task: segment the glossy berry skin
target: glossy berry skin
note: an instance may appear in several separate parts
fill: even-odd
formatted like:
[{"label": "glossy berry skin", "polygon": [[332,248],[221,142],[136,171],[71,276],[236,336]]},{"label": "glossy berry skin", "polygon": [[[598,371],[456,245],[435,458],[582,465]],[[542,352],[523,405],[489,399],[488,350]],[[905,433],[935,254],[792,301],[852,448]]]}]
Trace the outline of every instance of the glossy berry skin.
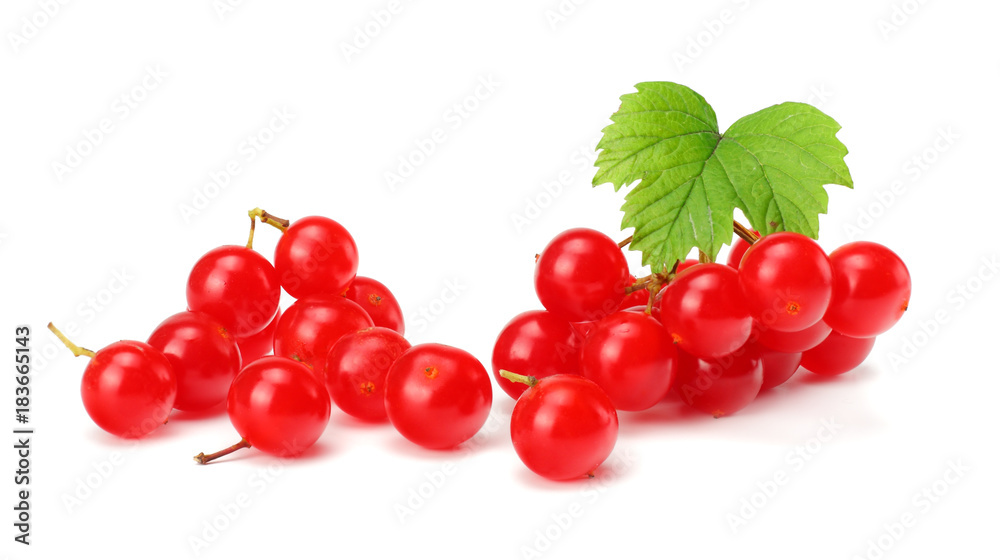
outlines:
[{"label": "glossy berry skin", "polygon": [[566,480],[583,477],[596,470],[610,455],[616,443],[619,424],[616,410],[610,399],[597,384],[585,378],[572,375],[556,375],[539,380],[521,395],[513,409],[510,423],[511,439],[517,455],[530,470],[543,477],[553,480]]},{"label": "glossy berry skin", "polygon": [[405,438],[416,444],[429,449],[450,449],[474,436],[484,424],[489,414],[492,403],[492,387],[489,374],[476,358],[464,350],[440,344],[429,343],[412,346],[392,364],[386,378],[385,409],[390,422]]},{"label": "glossy berry skin", "polygon": [[712,360],[703,360],[681,351],[679,355],[678,375],[675,384],[675,390],[684,402],[693,407],[717,418],[733,414],[748,405],[755,399],[763,384],[763,364],[759,354],[754,351],[752,344],[748,344],[735,353]]},{"label": "glossy berry skin", "polygon": [[570,325],[576,335],[576,340],[578,344],[582,344],[582,342],[590,333],[596,325],[597,321],[588,321],[586,322],[571,322]]},{"label": "glossy berry skin", "polygon": [[197,261],[188,278],[186,295],[189,311],[203,312],[215,318],[235,337],[246,337],[259,332],[265,328],[277,312],[281,288],[274,267],[260,254],[243,246],[229,245],[211,250]]},{"label": "glossy berry skin", "polygon": [[824,319],[835,330],[845,335],[858,338],[870,338],[887,331],[900,319],[908,306],[911,293],[911,279],[905,264],[894,252],[877,243],[861,241],[846,244],[832,252],[830,256],[834,276],[833,295]]},{"label": "glossy berry skin", "polygon": [[780,352],[791,353],[800,353],[815,347],[825,340],[832,330],[824,321],[822,320],[801,331],[791,332],[785,332],[765,328],[755,323],[755,331],[758,336],[757,340],[763,346]]},{"label": "glossy berry skin", "polygon": [[675,273],[679,273],[683,271],[696,265],[700,264],[700,261],[696,259],[687,259],[681,262],[680,262]]},{"label": "glossy berry skin", "polygon": [[822,375],[837,375],[845,373],[861,365],[870,353],[875,343],[875,338],[855,338],[844,335],[835,330],[819,345],[803,353],[801,366],[810,371]]},{"label": "glossy berry skin", "polygon": [[502,329],[495,342],[492,357],[492,373],[499,386],[508,395],[516,400],[527,388],[525,384],[512,382],[500,376],[500,370],[506,370],[539,379],[557,374],[580,374],[579,354],[581,338],[571,324],[547,311],[538,310],[523,312],[515,317]]},{"label": "glossy berry skin", "polygon": [[[660,305],[655,305],[650,309],[650,316],[654,319],[660,322]],[[645,314],[646,306],[642,305],[643,306],[636,306],[624,309],[622,311],[636,312]]]},{"label": "glossy berry skin", "polygon": [[318,379],[325,382],[325,371],[326,358],[334,344],[342,337],[360,330],[374,326],[372,320],[357,304],[340,296],[307,298],[298,300],[284,311],[276,327],[274,342],[274,356],[280,356],[300,362],[312,370]]},{"label": "glossy berry skin", "polygon": [[575,228],[560,233],[543,249],[536,261],[534,281],[536,293],[543,306],[549,311],[570,322],[592,321],[597,320],[619,309],[625,297],[625,288],[628,284],[629,274],[626,259],[615,241],[600,232],[585,228]]},{"label": "glossy berry skin", "polygon": [[104,430],[114,435],[127,438],[141,438],[164,423],[174,405],[177,393],[177,380],[170,362],[162,352],[143,342],[126,340],[114,343],[98,351],[90,361],[84,372],[81,387],[82,398],[85,409],[96,424]]},{"label": "glossy berry skin", "polygon": [[222,404],[226,399],[230,385],[241,367],[241,355],[235,339],[219,322],[207,314],[192,312],[180,312],[169,317],[158,325],[147,341],[149,345],[164,353],[171,364],[177,380],[177,391],[174,408],[185,411],[201,411]]},{"label": "glossy berry skin", "polygon": [[317,441],[327,426],[331,410],[330,398],[325,387],[304,365],[285,358],[272,356],[259,359],[244,367],[234,380],[227,397],[227,411],[235,430],[253,447],[271,455],[284,456],[300,455]]},{"label": "glossy berry skin", "polygon": [[325,368],[325,383],[333,402],[342,410],[353,417],[370,422],[386,422],[387,418],[385,407],[385,378],[391,366],[411,345],[396,331],[383,327],[372,327],[343,336],[333,346],[328,355]]},{"label": "glossy berry skin", "polygon": [[388,328],[397,332],[401,335],[405,334],[405,329],[402,310],[397,300],[386,286],[376,280],[362,276],[357,276],[345,292],[345,297],[361,306],[371,318],[375,326]]},{"label": "glossy berry skin", "polygon": [[311,296],[332,296],[342,294],[355,277],[358,267],[359,256],[355,241],[346,228],[334,220],[320,216],[309,216],[293,221],[278,241],[275,250],[274,261],[281,285],[292,297],[299,299]]},{"label": "glossy berry skin", "polygon": [[736,271],[727,266],[715,263],[708,263],[694,266],[677,275],[664,291],[661,303],[660,319],[666,330],[681,349],[693,355],[704,358],[718,357],[734,352],[748,340],[752,327],[752,320],[743,302]]},{"label": "glossy berry skin", "polygon": [[280,307],[271,321],[261,332],[243,338],[237,337],[236,341],[240,351],[242,363],[247,364],[273,352],[274,340],[274,336],[281,313]]},{"label": "glossy berry skin", "polygon": [[641,312],[621,311],[608,316],[601,320],[583,345],[581,356],[581,373],[601,387],[611,400],[617,410],[636,411],[648,409],[662,400],[673,383],[677,367],[677,351],[672,339],[657,320]]},{"label": "glossy berry skin", "polygon": [[818,243],[802,234],[791,232],[779,232],[762,237],[746,251],[739,268],[739,281],[748,309],[756,321],[769,329],[792,332],[806,329],[823,318],[831,299],[833,282],[830,260]]},{"label": "glossy berry skin", "polygon": [[789,353],[776,351],[757,343],[753,351],[759,355],[762,363],[763,374],[762,391],[771,389],[788,381],[794,374],[800,365],[802,358],[802,352]]},{"label": "glossy berry skin", "polygon": [[737,270],[738,270],[743,257],[751,245],[741,237],[737,236],[734,241],[727,257],[727,265]]}]

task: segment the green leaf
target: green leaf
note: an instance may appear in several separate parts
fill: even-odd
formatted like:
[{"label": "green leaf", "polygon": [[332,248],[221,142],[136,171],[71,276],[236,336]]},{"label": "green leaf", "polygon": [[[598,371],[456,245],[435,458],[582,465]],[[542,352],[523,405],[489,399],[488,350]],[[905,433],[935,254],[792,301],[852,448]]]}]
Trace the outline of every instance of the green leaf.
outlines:
[{"label": "green leaf", "polygon": [[848,151],[835,136],[840,127],[834,120],[809,104],[787,103],[773,106],[738,120],[724,134],[720,134],[714,111],[701,95],[684,86],[668,82],[637,83],[637,92],[621,97],[622,103],[600,141],[593,186],[611,182],[616,190],[639,181],[625,196],[623,229],[634,228],[632,248],[643,253],[643,263],[658,269],[685,257],[695,247],[714,258],[731,241],[733,212],[737,207],[743,210],[753,228],[764,234],[784,230],[818,237],[818,214],[826,212],[828,199],[824,184],[854,185],[843,159]]}]

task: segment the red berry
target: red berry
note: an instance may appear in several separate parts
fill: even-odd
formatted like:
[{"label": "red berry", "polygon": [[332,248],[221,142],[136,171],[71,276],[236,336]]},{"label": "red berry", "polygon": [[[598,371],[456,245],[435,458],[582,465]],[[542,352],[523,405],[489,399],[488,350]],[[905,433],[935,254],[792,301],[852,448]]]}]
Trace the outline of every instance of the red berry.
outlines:
[{"label": "red berry", "polygon": [[170,362],[162,352],[143,342],[125,340],[111,344],[95,353],[85,370],[81,385],[82,401],[89,415],[98,426],[114,435],[129,438],[138,438],[144,436],[164,423],[174,405],[177,394],[177,380]]},{"label": "red berry", "polygon": [[911,293],[911,279],[905,264],[894,252],[877,243],[861,241],[846,244],[830,254],[834,277],[833,297],[824,318],[833,330],[845,335],[858,338],[870,338],[887,331],[900,319],[908,307]]},{"label": "red berry", "polygon": [[158,325],[148,339],[148,344],[164,353],[171,364],[177,380],[177,391],[174,408],[187,411],[206,410],[225,401],[230,386],[241,366],[241,355],[235,339],[219,322],[207,314],[192,312],[182,312],[171,316]]},{"label": "red berry", "polygon": [[832,329],[822,320],[801,331],[785,332],[766,328],[758,324],[753,325],[758,336],[757,340],[761,345],[776,351],[790,353],[800,353],[819,345],[830,333]]},{"label": "red berry", "polygon": [[327,357],[332,347],[341,337],[365,328],[374,326],[369,316],[354,302],[338,296],[301,299],[292,304],[282,315],[276,327],[273,354],[301,362],[312,370],[319,380],[325,381],[324,371]]},{"label": "red berry", "polygon": [[618,410],[638,411],[648,409],[660,401],[666,394],[673,382],[677,366],[677,351],[671,338],[658,321],[642,312],[621,311],[608,316],[600,321],[583,345],[581,356],[581,373],[601,387]]},{"label": "red berry", "polygon": [[758,353],[762,362],[763,376],[761,391],[767,390],[782,384],[789,380],[797,370],[802,360],[802,352],[789,353],[773,350],[758,343],[753,350]]},{"label": "red berry", "polygon": [[240,351],[242,363],[247,364],[273,352],[274,342],[274,336],[277,324],[281,315],[280,307],[271,321],[261,332],[243,338],[237,337],[236,341]]},{"label": "red berry", "polygon": [[580,374],[579,356],[580,336],[568,322],[546,311],[527,311],[516,316],[502,329],[495,342],[492,357],[492,372],[501,389],[515,400],[528,387],[524,384],[512,382],[500,376],[500,370],[513,371],[539,379],[561,373]]},{"label": "red berry", "polygon": [[284,456],[293,456],[301,454],[318,440],[327,426],[331,409],[330,398],[324,386],[304,365],[285,358],[271,356],[259,359],[243,368],[233,382],[227,397],[227,410],[231,421],[236,430],[251,446],[271,455]]},{"label": "red berry", "polygon": [[584,322],[570,322],[571,327],[576,334],[576,341],[583,342],[596,325],[597,321],[588,321]]},{"label": "red berry", "polygon": [[492,388],[489,375],[483,365],[473,356],[464,350],[444,345],[431,343],[413,346],[399,357],[390,368],[386,378],[385,409],[390,422],[407,439],[425,448],[436,449],[452,448],[474,436],[484,424],[489,414],[492,401]]},{"label": "red berry", "polygon": [[679,396],[688,404],[717,418],[735,413],[752,402],[760,391],[763,383],[763,365],[760,357],[751,343],[732,354],[711,360],[697,358],[683,351],[679,352],[679,365],[675,388]]},{"label": "red berry", "polygon": [[389,328],[403,335],[405,330],[402,310],[397,300],[385,285],[373,279],[361,276],[357,276],[346,291],[345,297],[361,306],[371,318],[375,326]]},{"label": "red berry", "polygon": [[618,416],[610,398],[593,382],[582,377],[570,375],[555,375],[538,381],[521,395],[513,409],[510,423],[511,437],[516,453],[524,464],[535,473],[552,480],[565,480],[582,477],[596,470],[610,455],[616,443],[618,431]]},{"label": "red berry", "polygon": [[663,292],[660,316],[663,326],[682,350],[699,357],[709,358],[722,356],[734,352],[748,340],[752,326],[752,321],[743,302],[736,271],[724,265],[713,263],[707,263],[694,266],[677,275]]},{"label": "red berry", "polygon": [[312,296],[332,296],[341,295],[355,277],[358,266],[358,251],[354,240],[348,231],[338,222],[322,216],[308,216],[292,222],[278,241],[274,255],[275,267],[280,278],[281,286],[293,297],[297,299]]},{"label": "red berry", "polygon": [[680,262],[675,272],[679,273],[683,271],[696,265],[700,264],[700,261],[696,259],[687,259],[681,262]]},{"label": "red berry", "polygon": [[[650,310],[649,316],[656,320],[660,323],[660,305],[654,305]],[[646,306],[642,305],[643,306],[636,306],[624,309],[621,311],[637,312],[645,314]]]},{"label": "red berry", "polygon": [[765,236],[751,246],[743,257],[739,270],[739,284],[748,309],[757,322],[767,328],[780,331],[801,331],[813,325],[823,318],[829,304],[832,292],[832,270],[829,258],[815,241],[799,233],[781,232]]},{"label": "red berry", "polygon": [[[738,235],[734,235],[734,239],[727,257],[727,265],[737,270],[738,270],[743,257],[751,245],[751,244]],[[757,231],[752,232],[759,238],[761,234]]]},{"label": "red berry", "polygon": [[334,344],[328,355],[325,368],[326,385],[331,397],[340,409],[354,417],[371,422],[383,422],[387,420],[385,408],[385,378],[391,366],[411,345],[396,331],[382,327],[373,327],[345,335]]},{"label": "red berry", "polygon": [[837,375],[848,372],[861,364],[870,353],[875,343],[875,338],[856,338],[843,335],[834,329],[823,342],[814,348],[803,353],[801,365],[808,370],[821,375]]},{"label": "red berry", "polygon": [[535,275],[535,289],[541,303],[547,310],[568,321],[575,322],[597,320],[619,308],[625,297],[625,289],[629,279],[627,262],[617,243],[609,237],[593,229],[577,228],[565,231],[556,236],[544,249],[536,260]]},{"label": "red berry", "polygon": [[228,245],[211,250],[199,259],[193,267],[188,279],[186,293],[189,311],[206,313],[217,319],[235,337],[247,337],[259,332],[265,328],[277,312],[281,289],[275,270],[265,258],[254,250],[242,246]]},{"label": "red berry", "polygon": [[743,257],[748,249],[752,245],[741,237],[736,237],[736,238],[732,245],[727,258],[727,265],[737,270],[738,270]]}]

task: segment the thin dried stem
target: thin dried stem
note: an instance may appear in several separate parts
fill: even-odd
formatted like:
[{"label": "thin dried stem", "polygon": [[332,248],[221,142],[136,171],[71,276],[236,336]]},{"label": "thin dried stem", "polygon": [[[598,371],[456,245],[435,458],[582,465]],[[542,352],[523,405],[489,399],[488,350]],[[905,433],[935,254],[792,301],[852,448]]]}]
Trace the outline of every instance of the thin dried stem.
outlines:
[{"label": "thin dried stem", "polygon": [[71,350],[75,357],[78,357],[82,355],[91,358],[95,357],[95,352],[85,348],[78,346],[71,341],[58,329],[50,322],[47,326],[50,331],[51,331]]},{"label": "thin dried stem", "polygon": [[735,220],[733,222],[734,232],[745,241],[751,245],[761,238],[756,233]]}]

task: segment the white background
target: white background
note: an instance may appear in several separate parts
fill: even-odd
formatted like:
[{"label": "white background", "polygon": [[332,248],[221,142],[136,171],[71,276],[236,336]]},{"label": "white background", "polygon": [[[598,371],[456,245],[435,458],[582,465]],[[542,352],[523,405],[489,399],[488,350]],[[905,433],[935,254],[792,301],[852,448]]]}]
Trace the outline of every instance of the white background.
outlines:
[{"label": "white background", "polygon": [[[345,3],[248,1],[220,14],[221,2],[70,2],[43,16],[46,2],[10,0],[0,10],[0,184],[3,321],[0,354],[13,355],[15,324],[33,327],[32,546],[13,543],[13,436],[1,457],[3,550],[11,558],[66,558],[85,549],[106,558],[362,557],[523,558],[655,557],[894,558],[983,557],[997,548],[996,362],[998,292],[988,262],[997,258],[995,225],[998,59],[996,3],[930,0],[642,2],[634,1],[402,2],[386,24],[387,0]],[[194,260],[216,245],[244,242],[250,208],[260,206],[287,219],[322,213],[347,225],[361,248],[361,273],[388,283],[404,307],[411,343],[438,341],[468,349],[487,364],[497,332],[516,312],[539,307],[532,290],[533,256],[553,235],[569,227],[589,226],[619,238],[621,192],[590,186],[594,144],[621,96],[648,79],[688,84],[714,105],[722,128],[746,114],[785,100],[813,102],[840,122],[856,189],[830,186],[829,214],[821,217],[821,243],[829,250],[858,237],[885,243],[905,258],[914,281],[910,312],[877,345],[864,366],[831,382],[800,375],[731,418],[716,420],[666,404],[640,414],[623,414],[616,453],[595,480],[555,485],[532,475],[517,460],[506,432],[512,402],[497,390],[493,418],[476,441],[453,453],[424,452],[386,426],[361,426],[336,411],[318,446],[305,457],[285,464],[254,451],[202,468],[190,459],[238,440],[224,413],[202,419],[176,413],[165,427],[138,444],[108,437],[85,416],[77,388],[85,365],[49,337],[44,324],[74,325],[75,342],[95,349],[119,339],[144,339],[163,318],[184,308],[184,282]],[[444,137],[403,182],[390,189],[385,176],[439,127]],[[55,170],[106,118],[111,130],[70,170]],[[12,367],[1,384],[5,426],[14,427]],[[223,189],[206,187],[233,159],[240,168]],[[259,228],[256,247],[270,256],[278,232]],[[275,110],[294,115],[281,131],[265,131]],[[243,143],[257,135],[270,142],[251,159]],[[242,493],[246,498],[232,522],[222,517]],[[458,117],[454,104],[475,108]]]}]

